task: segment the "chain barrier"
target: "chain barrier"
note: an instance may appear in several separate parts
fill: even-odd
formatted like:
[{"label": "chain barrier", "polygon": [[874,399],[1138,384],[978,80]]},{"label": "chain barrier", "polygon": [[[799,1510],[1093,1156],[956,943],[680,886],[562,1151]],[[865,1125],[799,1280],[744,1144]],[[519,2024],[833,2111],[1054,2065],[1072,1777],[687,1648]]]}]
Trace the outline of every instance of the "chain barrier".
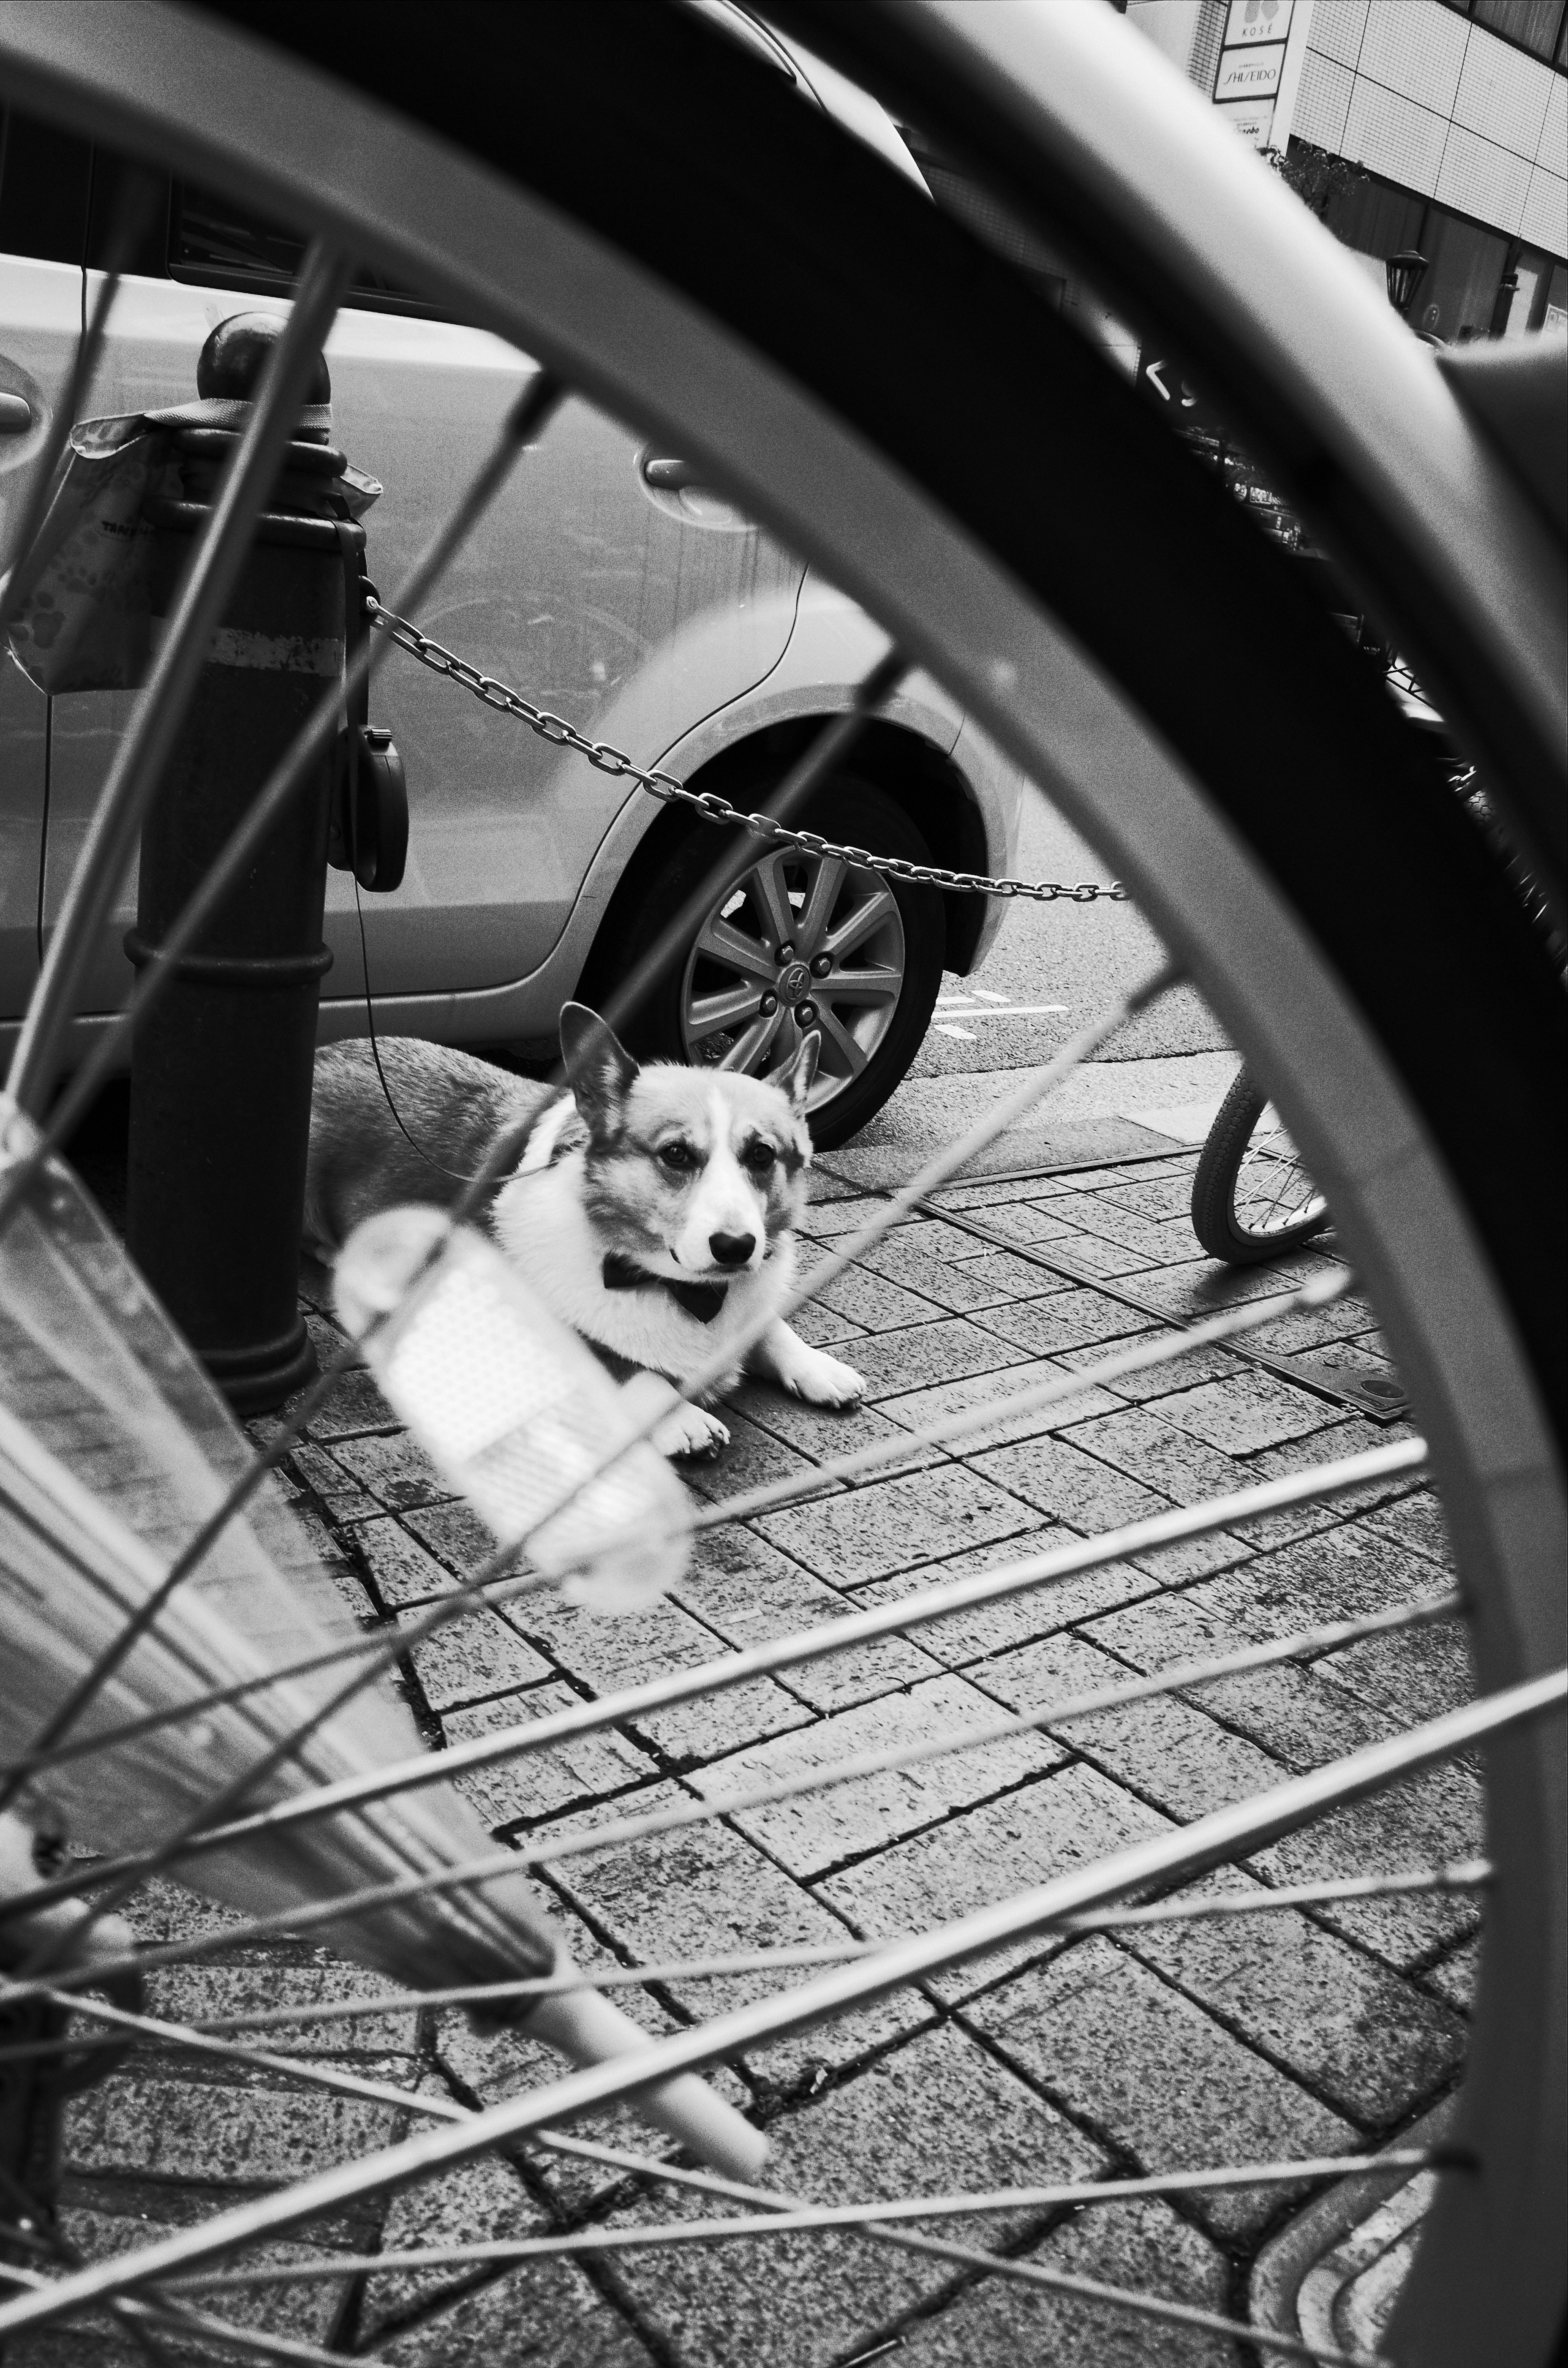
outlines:
[{"label": "chain barrier", "polygon": [[765,814],[742,813],[715,792],[694,791],[666,773],[639,768],[629,755],[606,743],[593,741],[562,717],[540,708],[512,688],[483,674],[381,603],[371,586],[365,586],[365,609],[372,625],[426,668],[456,683],[494,711],[513,716],[551,745],[572,749],[604,774],[627,779],[661,802],[684,804],[714,826],[737,825],[768,840],[795,847],[818,859],[835,859],[915,884],[1010,899],[1086,904],[1100,900],[1125,901],[1129,894],[1122,884],[1036,882],[956,871],[875,854],[857,847],[837,844],[812,831],[791,829]]}]

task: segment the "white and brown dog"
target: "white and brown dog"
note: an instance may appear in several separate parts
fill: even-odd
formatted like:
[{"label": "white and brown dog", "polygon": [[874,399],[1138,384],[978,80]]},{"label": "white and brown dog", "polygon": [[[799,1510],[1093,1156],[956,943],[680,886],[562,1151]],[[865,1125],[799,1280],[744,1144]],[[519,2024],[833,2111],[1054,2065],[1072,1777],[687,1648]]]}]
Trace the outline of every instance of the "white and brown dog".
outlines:
[{"label": "white and brown dog", "polygon": [[[306,1239],[328,1258],[362,1219],[401,1202],[452,1203],[503,1131],[539,1114],[518,1162],[494,1194],[484,1221],[540,1299],[588,1341],[620,1378],[646,1370],[676,1379],[735,1342],[734,1364],[712,1385],[717,1395],[749,1372],[812,1404],[846,1408],[858,1402],[864,1383],[850,1367],[803,1342],[777,1314],[748,1349],[744,1336],[788,1295],[795,1272],[794,1227],[804,1206],[811,1145],[804,1115],[820,1040],[809,1035],[790,1069],[771,1083],[731,1072],[635,1062],[596,1013],[571,1002],[562,1011],[560,1041],[573,1095],[551,1104],[550,1090],[460,1053],[415,1039],[385,1039],[379,1047],[385,1093],[368,1043],[345,1041],[317,1053],[306,1197]],[[713,1455],[729,1440],[724,1423],[700,1406],[676,1409],[653,1436],[665,1454]]]}]

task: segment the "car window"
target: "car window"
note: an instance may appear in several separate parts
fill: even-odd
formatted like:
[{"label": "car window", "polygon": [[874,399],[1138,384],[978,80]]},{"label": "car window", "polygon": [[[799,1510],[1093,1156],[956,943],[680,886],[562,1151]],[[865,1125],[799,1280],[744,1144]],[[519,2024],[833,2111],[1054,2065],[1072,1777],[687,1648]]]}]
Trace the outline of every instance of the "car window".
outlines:
[{"label": "car window", "polygon": [[[188,283],[222,286],[275,295],[291,292],[303,257],[304,243],[301,235],[246,210],[231,199],[195,182],[177,179],[173,183],[168,218],[166,268],[168,277]],[[440,310],[368,265],[356,274],[347,301],[357,308],[437,314]]]},{"label": "car window", "polygon": [[69,136],[15,109],[0,110],[0,253],[79,266],[83,263],[88,211],[91,150],[88,142]]}]

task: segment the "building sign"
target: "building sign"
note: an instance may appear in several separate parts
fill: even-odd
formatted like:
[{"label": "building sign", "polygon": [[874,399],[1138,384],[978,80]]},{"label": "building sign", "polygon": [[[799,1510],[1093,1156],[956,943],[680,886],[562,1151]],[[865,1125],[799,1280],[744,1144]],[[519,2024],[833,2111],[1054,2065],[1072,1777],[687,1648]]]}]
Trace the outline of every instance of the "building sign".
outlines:
[{"label": "building sign", "polygon": [[1231,0],[1210,97],[1236,134],[1256,149],[1284,149],[1288,142],[1312,12],[1312,0]]},{"label": "building sign", "polygon": [[1232,0],[1224,38],[1224,48],[1230,50],[1251,44],[1284,41],[1290,33],[1293,0]]},{"label": "building sign", "polygon": [[1278,87],[1285,51],[1284,42],[1222,51],[1217,74],[1214,97],[1217,102],[1240,99],[1274,98]]}]

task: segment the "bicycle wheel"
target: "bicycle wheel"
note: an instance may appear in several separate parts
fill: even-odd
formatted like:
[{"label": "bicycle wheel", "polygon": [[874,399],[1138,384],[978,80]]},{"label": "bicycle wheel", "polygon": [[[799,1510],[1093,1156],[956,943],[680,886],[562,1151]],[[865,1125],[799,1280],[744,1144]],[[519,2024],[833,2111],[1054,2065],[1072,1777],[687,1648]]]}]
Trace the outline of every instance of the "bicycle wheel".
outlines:
[{"label": "bicycle wheel", "polygon": [[1205,1141],[1193,1178],[1191,1210],[1194,1233],[1209,1255],[1240,1266],[1261,1262],[1313,1237],[1330,1222],[1326,1204],[1304,1168],[1284,1126],[1261,1089],[1242,1071],[1231,1087]]},{"label": "bicycle wheel", "polygon": [[[346,240],[694,454],[735,497],[867,605],[1104,848],[1278,1099],[1373,1296],[1426,1429],[1456,1543],[1481,1687],[1493,1698],[1559,1663],[1561,1344],[1536,1261],[1563,1181],[1549,1094],[1562,1001],[1509,894],[1333,627],[1114,376],[991,256],[802,107],[773,73],[674,8],[531,9],[522,21],[532,78],[580,102],[538,112],[520,150],[510,75],[473,76],[472,43],[509,38],[502,11],[453,8],[437,50],[422,11],[382,10],[375,54],[358,52],[356,23],[301,8],[169,12],[115,8],[17,12],[6,20],[7,74],[18,96]],[[1424,671],[1519,812],[1549,829],[1542,723],[1560,598],[1538,529],[1438,386],[1235,158],[1166,107],[1109,12],[1008,9],[1023,53],[998,52],[990,11],[797,9],[820,40],[960,149],[990,151],[1011,201],[1112,264],[1155,317],[1190,300],[1187,343],[1220,393],[1287,459],[1283,473],[1372,575]],[[1487,1748],[1489,1896],[1483,1978],[1460,2135],[1476,2169],[1445,2182],[1413,2272],[1399,2343],[1420,2363],[1548,2357],[1561,2312],[1562,1737],[1540,1725]],[[273,2236],[619,2092],[578,2076],[431,2142],[403,2143],[251,2207],[0,2305],[0,2331],[20,2330]],[[989,1925],[846,1978],[651,2048],[626,2083],[704,2062],[927,1973]],[[1217,714],[1205,685],[1212,649],[1262,629],[1289,659]],[[465,1747],[468,1767],[631,1714],[622,1698]],[[1388,386],[1341,385],[1323,362],[1339,330]],[[1470,964],[1454,1029],[1436,1042],[1429,1014],[1454,1008],[1449,948]],[[1170,166],[1193,199],[1182,223],[1153,189]],[[1145,550],[1145,570],[1105,569],[1106,547]],[[1185,1868],[1229,1850],[1205,1827]]]}]

